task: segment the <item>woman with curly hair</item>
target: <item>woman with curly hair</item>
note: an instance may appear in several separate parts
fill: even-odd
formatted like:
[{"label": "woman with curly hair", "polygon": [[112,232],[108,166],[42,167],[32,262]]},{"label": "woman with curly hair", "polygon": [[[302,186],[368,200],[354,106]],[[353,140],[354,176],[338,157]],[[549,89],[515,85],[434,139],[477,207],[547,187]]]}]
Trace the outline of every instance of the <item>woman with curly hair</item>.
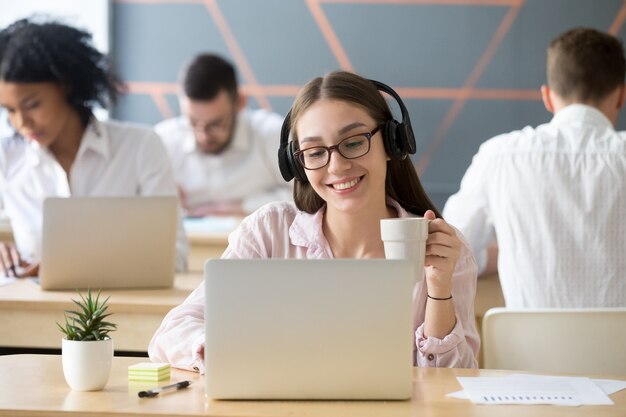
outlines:
[{"label": "woman with curly hair", "polygon": [[[48,197],[93,196],[176,195],[174,179],[165,151],[158,137],[150,128],[111,121],[100,121],[93,115],[93,107],[98,104],[105,108],[115,101],[120,83],[113,74],[106,57],[92,46],[90,33],[56,22],[37,22],[26,19],[17,21],[0,32],[0,106],[6,109],[14,134],[0,141],[0,188],[6,213],[11,221],[15,244],[0,244],[0,260],[6,276],[37,276],[40,262],[43,200]],[[180,223],[177,244],[177,270],[186,269],[187,242]]]}]

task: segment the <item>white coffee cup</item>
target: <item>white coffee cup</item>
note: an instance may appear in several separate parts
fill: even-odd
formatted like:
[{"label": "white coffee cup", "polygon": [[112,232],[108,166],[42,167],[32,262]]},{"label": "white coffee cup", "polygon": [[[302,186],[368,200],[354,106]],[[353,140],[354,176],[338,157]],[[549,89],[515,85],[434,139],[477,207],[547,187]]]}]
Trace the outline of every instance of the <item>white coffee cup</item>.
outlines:
[{"label": "white coffee cup", "polygon": [[418,271],[424,267],[426,241],[428,237],[428,230],[429,220],[422,217],[416,217],[412,218],[399,218],[381,219],[380,223],[381,231],[381,238],[384,244],[385,259],[402,259],[414,261]]}]

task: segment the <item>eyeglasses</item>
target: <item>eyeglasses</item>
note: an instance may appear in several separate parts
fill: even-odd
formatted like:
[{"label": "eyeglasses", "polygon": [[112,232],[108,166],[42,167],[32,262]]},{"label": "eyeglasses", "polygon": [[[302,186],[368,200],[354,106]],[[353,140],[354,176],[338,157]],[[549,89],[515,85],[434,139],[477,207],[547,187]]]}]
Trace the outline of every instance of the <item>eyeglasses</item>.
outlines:
[{"label": "eyeglasses", "polygon": [[312,170],[320,169],[326,166],[330,161],[330,155],[333,150],[337,150],[340,155],[346,159],[355,159],[365,155],[369,152],[371,138],[380,130],[381,126],[379,125],[371,131],[351,136],[342,140],[336,145],[328,147],[322,146],[317,146],[293,152],[298,161],[305,169]]},{"label": "eyeglasses", "polygon": [[203,124],[192,120],[188,121],[193,131],[197,133],[202,133],[213,136],[218,135],[223,135],[228,133],[236,117],[234,113],[233,116],[228,118],[224,118],[220,120],[208,123]]}]

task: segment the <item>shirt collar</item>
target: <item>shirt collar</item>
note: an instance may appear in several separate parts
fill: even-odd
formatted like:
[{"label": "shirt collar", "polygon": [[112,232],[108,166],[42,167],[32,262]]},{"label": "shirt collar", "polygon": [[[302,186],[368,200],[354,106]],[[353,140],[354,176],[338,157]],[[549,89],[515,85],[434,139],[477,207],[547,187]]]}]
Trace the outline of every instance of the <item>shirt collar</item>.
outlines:
[{"label": "shirt collar", "polygon": [[180,116],[176,119],[179,126],[177,127],[182,134],[182,141],[181,148],[184,153],[188,154],[192,153],[196,151],[196,146],[194,134],[188,118],[184,116]]},{"label": "shirt collar", "polygon": [[[322,224],[326,206],[325,205],[316,212],[311,214],[299,210],[289,229],[289,235],[291,242],[294,246],[298,246],[307,247],[310,253],[320,253],[325,252],[332,258],[332,252],[330,249],[328,242],[323,233]],[[414,215],[406,211],[398,202],[391,198],[387,197],[386,201],[388,205],[396,209],[399,218],[414,217]]]},{"label": "shirt collar", "polygon": [[46,148],[41,147],[39,143],[33,140],[26,139],[20,137],[19,140],[26,141],[26,150],[27,148],[26,157],[26,162],[32,166],[36,166],[40,164],[43,157],[48,152]]},{"label": "shirt collar", "polygon": [[110,147],[108,133],[104,126],[100,121],[93,117],[92,117],[84,132],[77,156],[77,158],[82,154],[88,150],[93,151],[101,155],[106,159],[108,159],[110,155]]},{"label": "shirt collar", "polygon": [[[328,248],[328,243],[323,233],[322,224],[326,206],[325,205],[316,212],[312,214],[299,210],[289,229],[289,235],[291,242],[294,246],[298,246],[307,247],[309,252],[314,252],[321,253]],[[331,256],[331,251],[328,249],[328,255]]]},{"label": "shirt collar", "polygon": [[562,109],[555,114],[551,121],[551,124],[561,125],[572,124],[591,124],[606,128],[615,129],[610,121],[601,111],[594,107],[582,104],[571,104]]},{"label": "shirt collar", "polygon": [[[108,158],[110,154],[110,149],[107,131],[100,121],[92,117],[86,128],[82,138],[76,158],[80,157],[86,150],[91,150],[101,155],[105,158]],[[44,157],[53,157],[51,153],[47,147],[43,147],[37,142],[33,140],[23,139],[27,141],[27,145],[29,150],[27,154],[27,162],[33,166],[39,165]]]},{"label": "shirt collar", "polygon": [[248,149],[253,136],[252,132],[249,129],[246,120],[248,117],[248,111],[245,109],[238,113],[237,118],[236,125],[231,143],[229,149],[236,151],[244,151]]}]

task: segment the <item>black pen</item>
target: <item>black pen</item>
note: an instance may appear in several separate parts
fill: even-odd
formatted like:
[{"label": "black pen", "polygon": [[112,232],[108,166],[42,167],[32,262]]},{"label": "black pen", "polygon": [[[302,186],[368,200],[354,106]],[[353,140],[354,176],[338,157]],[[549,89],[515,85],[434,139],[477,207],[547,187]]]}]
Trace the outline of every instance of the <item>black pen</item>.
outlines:
[{"label": "black pen", "polygon": [[151,398],[156,396],[160,393],[177,390],[183,389],[189,386],[193,381],[181,381],[173,384],[155,388],[150,390],[142,391],[139,392],[138,395],[141,398]]}]

